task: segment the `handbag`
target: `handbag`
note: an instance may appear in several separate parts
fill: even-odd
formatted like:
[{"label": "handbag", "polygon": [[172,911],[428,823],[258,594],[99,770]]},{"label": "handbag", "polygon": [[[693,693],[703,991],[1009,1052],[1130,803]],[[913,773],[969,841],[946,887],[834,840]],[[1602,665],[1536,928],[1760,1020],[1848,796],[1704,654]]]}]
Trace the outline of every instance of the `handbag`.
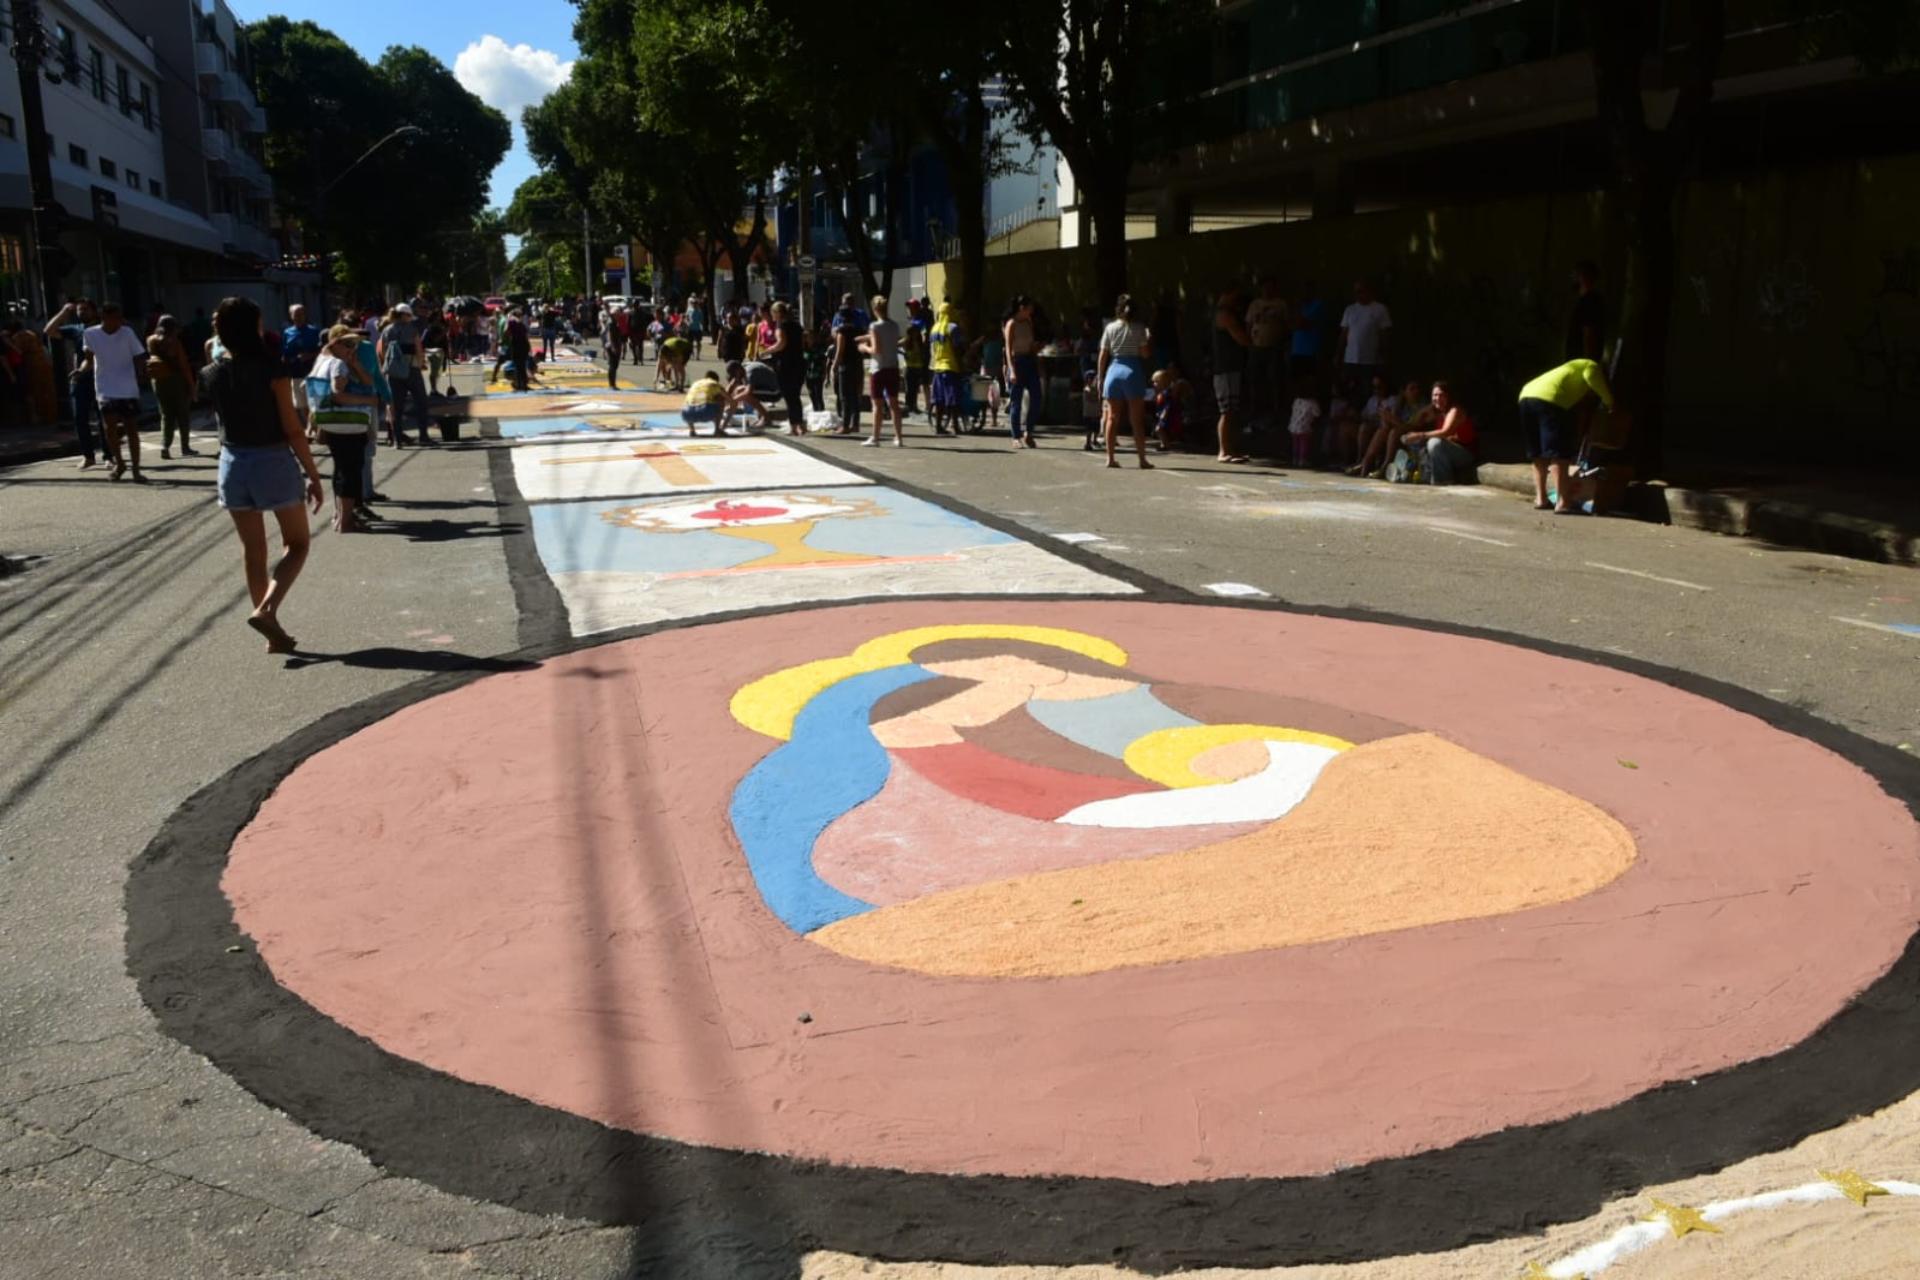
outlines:
[{"label": "handbag", "polygon": [[310,422],[312,429],[318,432],[332,432],[338,434],[359,434],[370,433],[373,428],[373,417],[369,407],[344,405],[315,408],[310,412]]}]

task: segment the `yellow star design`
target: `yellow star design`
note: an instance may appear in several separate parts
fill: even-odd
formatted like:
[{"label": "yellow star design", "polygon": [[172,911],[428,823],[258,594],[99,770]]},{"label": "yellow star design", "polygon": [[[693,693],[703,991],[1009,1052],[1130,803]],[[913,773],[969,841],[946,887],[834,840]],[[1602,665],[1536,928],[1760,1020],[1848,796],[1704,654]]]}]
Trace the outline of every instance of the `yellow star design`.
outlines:
[{"label": "yellow star design", "polygon": [[1887,1189],[1865,1178],[1852,1169],[1835,1171],[1818,1170],[1821,1177],[1838,1188],[1845,1196],[1864,1209],[1870,1197],[1889,1195]]},{"label": "yellow star design", "polygon": [[1686,1206],[1676,1205],[1654,1198],[1654,1212],[1643,1216],[1641,1220],[1649,1222],[1664,1221],[1670,1228],[1675,1238],[1681,1238],[1693,1231],[1720,1234],[1720,1228],[1707,1221],[1699,1210]]}]

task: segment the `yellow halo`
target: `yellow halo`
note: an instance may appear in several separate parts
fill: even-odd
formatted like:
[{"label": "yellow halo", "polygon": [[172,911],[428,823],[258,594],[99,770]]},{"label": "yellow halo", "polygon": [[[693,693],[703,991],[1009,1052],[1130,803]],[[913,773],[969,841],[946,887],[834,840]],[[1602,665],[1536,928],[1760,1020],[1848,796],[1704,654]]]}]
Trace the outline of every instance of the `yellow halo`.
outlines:
[{"label": "yellow halo", "polygon": [[998,639],[1028,642],[1058,648],[1119,667],[1127,662],[1127,651],[1109,641],[1075,631],[1039,626],[992,624],[957,624],[914,628],[877,637],[860,645],[848,656],[820,660],[781,670],[745,685],[732,696],[729,709],[735,720],[752,731],[783,741],[790,739],[794,717],[811,699],[830,686],[852,676],[908,662],[916,648],[943,640]]},{"label": "yellow halo", "polygon": [[1354,743],[1331,735],[1278,726],[1250,724],[1188,726],[1153,731],[1130,742],[1123,755],[1124,762],[1137,775],[1170,788],[1220,785],[1224,780],[1195,773],[1190,762],[1214,748],[1248,740],[1295,742],[1322,746],[1337,751],[1349,750]]}]

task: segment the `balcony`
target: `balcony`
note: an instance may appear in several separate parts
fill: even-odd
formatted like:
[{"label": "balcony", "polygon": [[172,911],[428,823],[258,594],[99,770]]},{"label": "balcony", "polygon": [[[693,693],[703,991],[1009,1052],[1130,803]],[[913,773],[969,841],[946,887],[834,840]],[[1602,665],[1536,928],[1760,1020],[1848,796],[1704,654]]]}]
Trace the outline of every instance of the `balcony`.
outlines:
[{"label": "balcony", "polygon": [[215,212],[211,219],[221,236],[227,255],[269,261],[277,260],[280,251],[277,239],[264,229],[248,223],[231,213]]},{"label": "balcony", "polygon": [[244,127],[252,132],[264,132],[266,128],[265,114],[258,104],[250,85],[239,75],[228,67],[219,47],[209,42],[195,41],[195,69],[201,83],[202,95],[212,101],[227,105],[240,116]]},{"label": "balcony", "polygon": [[246,184],[262,194],[271,194],[271,181],[260,161],[221,129],[202,128],[203,150],[210,168],[218,175],[229,177]]}]

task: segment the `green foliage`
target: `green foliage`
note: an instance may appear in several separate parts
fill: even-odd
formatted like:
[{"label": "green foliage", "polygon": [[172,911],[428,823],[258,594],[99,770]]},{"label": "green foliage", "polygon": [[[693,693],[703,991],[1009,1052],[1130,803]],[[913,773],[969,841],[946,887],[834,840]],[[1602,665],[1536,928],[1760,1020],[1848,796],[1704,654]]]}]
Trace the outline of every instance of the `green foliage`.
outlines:
[{"label": "green foliage", "polygon": [[581,221],[581,205],[558,174],[550,170],[542,170],[522,182],[515,191],[503,216],[504,230],[520,236],[545,239],[578,231]]},{"label": "green foliage", "polygon": [[[461,87],[446,66],[420,48],[393,47],[371,65],[336,35],[314,23],[275,16],[248,27],[258,95],[270,122],[264,152],[281,205],[319,246],[336,255],[336,274],[357,287],[445,278],[444,239],[466,233],[484,210],[487,179],[512,142],[506,119]],[[393,139],[368,156],[368,149],[404,125],[422,132]]]},{"label": "green foliage", "polygon": [[555,239],[542,243],[530,239],[525,241],[507,268],[505,275],[507,292],[531,292],[544,298],[583,294],[580,274],[583,263],[578,236],[571,240]]}]

